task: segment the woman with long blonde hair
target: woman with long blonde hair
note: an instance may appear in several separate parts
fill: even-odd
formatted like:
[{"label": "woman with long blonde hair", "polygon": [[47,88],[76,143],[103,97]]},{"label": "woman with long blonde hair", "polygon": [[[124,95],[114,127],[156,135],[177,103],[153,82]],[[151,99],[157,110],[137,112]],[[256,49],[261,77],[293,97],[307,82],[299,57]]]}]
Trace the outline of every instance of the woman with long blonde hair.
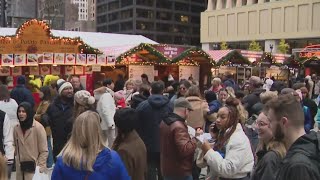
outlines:
[{"label": "woman with long blonde hair", "polygon": [[130,178],[124,165],[120,157],[115,151],[111,150],[105,146],[100,125],[100,118],[97,112],[90,111],[86,111],[77,117],[74,123],[70,139],[69,140],[59,155],[52,174],[52,179],[70,179],[101,180],[99,179],[108,180],[129,180]]}]

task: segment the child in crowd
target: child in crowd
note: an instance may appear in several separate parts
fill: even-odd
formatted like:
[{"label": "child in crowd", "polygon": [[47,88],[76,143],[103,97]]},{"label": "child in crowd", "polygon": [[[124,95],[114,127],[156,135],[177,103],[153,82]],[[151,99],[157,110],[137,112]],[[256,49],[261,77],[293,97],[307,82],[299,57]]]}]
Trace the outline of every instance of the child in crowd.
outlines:
[{"label": "child in crowd", "polygon": [[117,109],[124,108],[126,107],[125,98],[125,96],[123,90],[115,92],[114,97]]}]

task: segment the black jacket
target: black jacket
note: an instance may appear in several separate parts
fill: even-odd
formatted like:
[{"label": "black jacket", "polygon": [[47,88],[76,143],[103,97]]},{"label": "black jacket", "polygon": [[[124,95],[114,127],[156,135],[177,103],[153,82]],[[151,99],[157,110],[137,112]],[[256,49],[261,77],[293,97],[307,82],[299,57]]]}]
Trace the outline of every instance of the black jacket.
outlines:
[{"label": "black jacket", "polygon": [[262,150],[262,151],[257,152],[258,161],[255,167],[251,177],[251,180],[275,180],[276,176],[275,175],[279,167],[281,162],[281,158],[276,152],[271,150],[271,151]]},{"label": "black jacket", "polygon": [[148,154],[150,152],[160,152],[160,125],[161,121],[167,117],[169,112],[171,112],[169,105],[169,100],[166,96],[160,95],[151,95],[147,100],[140,103],[136,110],[138,112],[139,118],[137,126],[137,131],[139,135],[144,142],[146,146]]},{"label": "black jacket", "polygon": [[295,141],[289,149],[286,156],[282,162],[279,170],[277,174],[277,180],[319,180],[320,178],[320,134],[312,131],[308,134],[306,134]]},{"label": "black jacket", "polygon": [[68,103],[63,103],[59,95],[49,106],[46,113],[48,115],[48,119],[50,127],[52,131],[53,143],[53,154],[55,159],[57,158],[56,157],[60,152],[66,143],[70,134],[72,130],[73,118],[73,102],[72,98]]},{"label": "black jacket", "polygon": [[315,123],[314,119],[317,113],[318,108],[316,103],[312,100],[308,98],[304,99],[303,100],[303,105],[308,107],[310,111],[312,120],[312,128],[314,127],[314,123]]},{"label": "black jacket", "polygon": [[260,94],[266,90],[262,89],[258,88],[260,89],[256,89],[251,93],[245,97],[242,101],[242,103],[247,111],[248,111],[249,115],[250,118],[254,113],[252,108],[256,103],[260,102]]},{"label": "black jacket", "polygon": [[132,108],[136,109],[140,103],[148,99],[148,97],[141,94],[136,94],[138,95],[134,95],[132,98],[131,103],[131,108]]}]

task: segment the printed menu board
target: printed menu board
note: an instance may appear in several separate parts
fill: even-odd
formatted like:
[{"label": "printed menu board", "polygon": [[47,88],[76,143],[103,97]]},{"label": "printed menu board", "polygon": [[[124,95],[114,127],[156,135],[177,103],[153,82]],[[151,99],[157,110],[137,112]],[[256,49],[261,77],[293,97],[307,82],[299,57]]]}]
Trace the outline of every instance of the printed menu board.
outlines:
[{"label": "printed menu board", "polygon": [[13,64],[13,54],[2,54],[1,63],[2,66],[12,66]]},{"label": "printed menu board", "polygon": [[1,66],[0,69],[0,76],[10,76],[10,67],[6,66]]},{"label": "printed menu board", "polygon": [[75,63],[76,58],[76,54],[66,54],[65,59],[65,64],[70,64],[74,65]]},{"label": "printed menu board", "polygon": [[79,65],[85,65],[86,63],[86,54],[77,54],[76,64]]},{"label": "printed menu board", "polygon": [[26,54],[15,54],[14,57],[14,64],[15,66],[19,66],[26,65]]},{"label": "printed menu board", "polygon": [[154,66],[134,65],[129,65],[129,78],[132,79],[136,79],[134,80],[139,79],[140,81],[142,73],[143,74],[146,74],[148,77],[150,82],[154,81]]},{"label": "printed menu board", "polygon": [[65,62],[65,54],[63,53],[55,53],[54,58],[54,64],[64,64]]},{"label": "printed menu board", "polygon": [[33,65],[37,66],[38,64],[38,54],[27,54],[27,65]]},{"label": "printed menu board", "polygon": [[54,75],[60,75],[61,73],[61,66],[51,66],[51,74]]},{"label": "printed menu board", "polygon": [[87,57],[87,63],[88,65],[92,65],[96,64],[96,54],[88,54]]}]

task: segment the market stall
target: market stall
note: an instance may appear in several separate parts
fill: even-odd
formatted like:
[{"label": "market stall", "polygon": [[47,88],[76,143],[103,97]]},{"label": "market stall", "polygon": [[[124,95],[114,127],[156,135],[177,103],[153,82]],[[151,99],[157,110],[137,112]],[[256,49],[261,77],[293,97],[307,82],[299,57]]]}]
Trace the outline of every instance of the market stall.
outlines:
[{"label": "market stall", "polygon": [[244,84],[247,79],[252,76],[252,71],[251,62],[245,57],[241,54],[239,50],[213,50],[215,51],[210,51],[208,52],[211,56],[216,62],[216,67],[212,69],[212,73],[214,77],[215,76],[222,77],[226,72],[231,73],[236,81],[236,83],[240,85],[240,86]]},{"label": "market stall", "polygon": [[[0,36],[0,52],[1,56],[0,65],[0,76],[1,76],[7,79],[15,79],[16,76],[23,75],[33,75],[37,76],[56,75],[61,77],[65,76],[76,75],[80,76],[83,85],[87,90],[92,91],[93,87],[92,73],[96,67],[106,66],[110,63],[114,63],[98,50],[85,43],[79,38],[61,37],[53,36],[49,27],[44,21],[33,19],[22,24],[16,31],[15,35]],[[15,81],[14,80],[9,86],[15,86]]]}]

